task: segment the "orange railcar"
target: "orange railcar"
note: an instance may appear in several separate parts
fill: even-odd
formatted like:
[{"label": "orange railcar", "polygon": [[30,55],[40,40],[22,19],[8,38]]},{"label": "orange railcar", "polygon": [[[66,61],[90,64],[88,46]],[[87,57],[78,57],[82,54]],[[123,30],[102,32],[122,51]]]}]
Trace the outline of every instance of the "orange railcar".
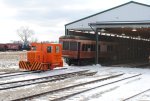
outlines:
[{"label": "orange railcar", "polygon": [[20,61],[19,64],[19,68],[29,70],[46,70],[51,69],[51,70],[55,68],[56,67],[61,67],[63,66],[62,55],[62,48],[61,44],[44,43],[43,43],[32,43],[31,46],[31,51],[28,51],[27,54],[27,61]]},{"label": "orange railcar", "polygon": [[[65,35],[67,36],[61,36],[59,39],[60,43],[63,45],[63,49],[62,52],[63,56],[65,59],[67,64],[70,65],[72,64],[77,65],[86,65],[92,63],[94,63],[95,57],[96,47],[96,43],[94,39],[91,39],[87,37],[83,36]],[[98,43],[98,48],[99,52],[98,56],[100,61],[99,62],[104,64],[104,63],[108,62],[107,63],[113,60],[114,61],[116,57],[116,50],[115,50],[117,46],[117,43],[114,42],[100,41]]]}]

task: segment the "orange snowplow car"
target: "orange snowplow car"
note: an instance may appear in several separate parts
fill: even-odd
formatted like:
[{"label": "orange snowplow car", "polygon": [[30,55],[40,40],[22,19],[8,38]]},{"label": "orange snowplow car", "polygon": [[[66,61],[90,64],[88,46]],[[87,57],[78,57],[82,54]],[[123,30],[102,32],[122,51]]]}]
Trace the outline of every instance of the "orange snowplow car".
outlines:
[{"label": "orange snowplow car", "polygon": [[27,54],[27,61],[20,61],[19,64],[19,68],[29,70],[46,70],[50,69],[52,70],[56,67],[61,67],[63,66],[62,53],[62,46],[61,44],[47,43],[32,43],[31,46],[31,51],[28,51]]}]

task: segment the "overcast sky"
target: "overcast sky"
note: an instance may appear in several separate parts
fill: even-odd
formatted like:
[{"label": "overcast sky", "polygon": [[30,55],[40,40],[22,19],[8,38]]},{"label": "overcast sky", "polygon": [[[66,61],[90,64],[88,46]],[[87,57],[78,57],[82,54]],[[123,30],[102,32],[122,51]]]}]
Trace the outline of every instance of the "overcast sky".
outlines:
[{"label": "overcast sky", "polygon": [[[60,35],[61,36],[65,34],[64,28],[65,29],[64,25],[71,22],[82,18],[108,9],[122,4],[131,1],[129,0],[0,0],[0,43],[11,42],[11,40],[20,40],[17,34],[16,30],[20,28],[22,26],[27,26],[31,29],[34,30],[35,34],[34,37],[35,37],[40,41],[58,41]],[[150,0],[134,0],[137,2],[148,4],[150,5]]]}]

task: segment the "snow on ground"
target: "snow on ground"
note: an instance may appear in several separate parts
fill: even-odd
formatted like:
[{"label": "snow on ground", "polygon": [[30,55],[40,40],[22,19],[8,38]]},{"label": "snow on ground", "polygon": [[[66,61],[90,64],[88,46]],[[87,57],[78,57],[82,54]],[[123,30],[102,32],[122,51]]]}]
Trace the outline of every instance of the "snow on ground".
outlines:
[{"label": "snow on ground", "polygon": [[[140,68],[136,68],[118,67],[111,67],[93,66],[87,66],[82,68],[88,68],[93,70],[97,70],[98,72],[97,76],[98,75],[100,75],[100,74],[105,72],[108,73],[119,73],[134,74],[138,73],[142,74],[141,76],[127,80],[114,84],[113,84],[89,91],[82,94],[77,95],[74,97],[66,100],[66,101],[70,101],[70,99],[72,99],[76,101],[121,101],[135,94],[139,93],[148,89],[150,89],[150,85],[149,87],[150,81],[150,70],[149,68],[145,69]],[[129,100],[132,101],[150,101],[150,95],[147,95],[150,94],[150,90],[147,94],[143,94],[142,96],[136,97],[135,99]],[[112,79],[108,81],[112,81],[114,79]],[[141,99],[143,100],[140,100]]]},{"label": "snow on ground", "polygon": [[12,52],[0,52],[0,71],[3,72],[8,72],[19,71],[19,67],[18,66],[19,60],[26,60],[26,51],[14,51]]},{"label": "snow on ground", "polygon": [[[97,74],[92,77],[88,77],[84,78],[73,79],[67,82],[63,81],[62,83],[64,83],[63,85],[67,84],[71,82],[81,82],[89,80],[91,80],[100,76],[123,73],[127,74],[125,75],[142,74],[142,75],[137,77],[122,81],[118,83],[113,84],[99,88],[80,94],[77,95],[66,100],[67,101],[113,101],[121,101],[131,96],[132,95],[136,94],[150,88],[149,83],[150,85],[150,68],[139,68],[119,67],[107,67],[99,65],[79,66],[68,66],[65,64],[66,65],[62,68],[68,68],[66,69],[58,70],[48,71],[41,73],[28,74],[20,76],[16,76],[9,78],[9,77],[4,79],[2,78],[0,79],[0,83],[5,82],[15,81],[41,77],[49,75],[56,75],[62,73],[66,73],[71,71],[84,70],[97,71]],[[10,72],[19,71],[18,62],[21,58],[26,58],[26,52],[0,52],[0,73],[5,72]],[[128,101],[139,101],[137,100],[144,101],[150,101],[150,91],[148,91]],[[35,86],[28,86],[23,88],[27,90],[35,87],[34,91],[36,91],[37,87],[39,87],[38,91],[40,89],[41,89],[41,86],[37,86],[33,85]],[[14,90],[10,90],[10,95],[14,92],[16,92]],[[115,80],[117,79],[111,79],[107,82],[111,82]],[[1,96],[5,97],[9,95],[6,94]],[[99,84],[107,83],[104,81]],[[17,90],[16,95],[20,94]],[[21,92],[26,90],[22,90],[20,89]],[[95,85],[96,84],[91,85],[94,87]],[[60,82],[56,82],[56,84],[58,83]],[[59,87],[61,85],[60,83]],[[44,89],[44,88],[42,89],[43,91]],[[2,93],[1,91],[0,95]],[[60,68],[55,68],[58,69]]]}]

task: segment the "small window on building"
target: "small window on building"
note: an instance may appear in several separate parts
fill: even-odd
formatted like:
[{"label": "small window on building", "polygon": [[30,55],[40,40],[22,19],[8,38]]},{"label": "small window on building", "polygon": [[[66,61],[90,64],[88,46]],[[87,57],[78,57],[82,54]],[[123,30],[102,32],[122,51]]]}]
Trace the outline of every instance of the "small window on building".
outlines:
[{"label": "small window on building", "polygon": [[57,47],[56,45],[56,53],[59,53],[59,49],[60,50],[58,45]]},{"label": "small window on building", "polygon": [[52,46],[48,46],[47,49],[47,53],[52,53]]}]

